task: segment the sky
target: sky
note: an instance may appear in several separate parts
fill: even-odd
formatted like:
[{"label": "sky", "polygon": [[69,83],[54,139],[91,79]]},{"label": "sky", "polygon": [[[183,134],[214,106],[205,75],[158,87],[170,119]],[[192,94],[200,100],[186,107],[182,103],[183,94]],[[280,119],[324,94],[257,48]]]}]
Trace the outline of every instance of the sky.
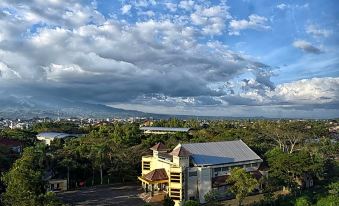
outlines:
[{"label": "sky", "polygon": [[156,113],[217,116],[249,117],[258,116],[286,118],[330,118],[339,117],[339,1],[333,0],[304,1],[298,0],[285,1],[263,0],[215,0],[211,1],[199,0],[160,0],[38,0],[24,1],[16,0],[0,0],[0,96],[23,98],[57,98],[92,103],[97,103],[127,109],[132,109]]}]

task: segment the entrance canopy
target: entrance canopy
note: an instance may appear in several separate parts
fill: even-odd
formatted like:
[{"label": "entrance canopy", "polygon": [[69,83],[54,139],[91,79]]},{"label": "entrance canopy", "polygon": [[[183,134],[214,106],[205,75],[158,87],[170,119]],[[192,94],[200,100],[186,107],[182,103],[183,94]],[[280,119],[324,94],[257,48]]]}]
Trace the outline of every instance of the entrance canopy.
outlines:
[{"label": "entrance canopy", "polygon": [[153,170],[150,172],[140,177],[138,177],[139,180],[143,182],[148,184],[163,183],[167,183],[168,181],[168,177],[166,172],[165,169],[161,168],[162,169],[157,169]]}]

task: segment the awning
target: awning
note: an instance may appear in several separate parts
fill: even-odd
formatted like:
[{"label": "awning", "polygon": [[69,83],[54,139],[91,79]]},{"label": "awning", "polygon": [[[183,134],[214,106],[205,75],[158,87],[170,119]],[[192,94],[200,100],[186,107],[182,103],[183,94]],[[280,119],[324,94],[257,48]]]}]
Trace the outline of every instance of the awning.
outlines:
[{"label": "awning", "polygon": [[165,169],[161,168],[163,169],[157,169],[153,170],[145,175],[138,177],[139,180],[146,183],[150,184],[159,183],[167,183],[168,181],[168,177],[166,172]]}]

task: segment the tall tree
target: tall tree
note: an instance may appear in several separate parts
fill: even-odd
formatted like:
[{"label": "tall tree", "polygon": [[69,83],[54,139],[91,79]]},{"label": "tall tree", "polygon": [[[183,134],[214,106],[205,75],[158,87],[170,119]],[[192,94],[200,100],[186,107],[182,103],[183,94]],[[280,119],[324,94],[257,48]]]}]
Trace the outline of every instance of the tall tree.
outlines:
[{"label": "tall tree", "polygon": [[258,181],[254,178],[242,168],[235,168],[231,170],[231,173],[227,181],[228,184],[231,184],[230,189],[229,189],[231,193],[235,194],[237,200],[239,205],[242,205],[244,198],[258,186]]}]

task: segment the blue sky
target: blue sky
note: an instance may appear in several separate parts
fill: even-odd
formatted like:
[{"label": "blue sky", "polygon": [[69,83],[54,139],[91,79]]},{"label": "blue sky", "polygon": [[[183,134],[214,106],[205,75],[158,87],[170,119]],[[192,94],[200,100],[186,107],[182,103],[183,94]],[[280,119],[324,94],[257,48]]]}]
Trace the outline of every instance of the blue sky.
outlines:
[{"label": "blue sky", "polygon": [[91,0],[34,0],[29,2],[16,0],[5,0],[0,2],[0,46],[0,94],[22,98],[47,97],[52,96],[72,100],[104,104],[129,109],[136,109],[148,112],[176,114],[243,116],[296,117],[326,118],[338,116],[339,96],[338,88],[339,84],[339,35],[339,2],[334,0],[316,1],[226,0],[203,1],[181,0],[175,1],[135,0],[131,1]]}]

